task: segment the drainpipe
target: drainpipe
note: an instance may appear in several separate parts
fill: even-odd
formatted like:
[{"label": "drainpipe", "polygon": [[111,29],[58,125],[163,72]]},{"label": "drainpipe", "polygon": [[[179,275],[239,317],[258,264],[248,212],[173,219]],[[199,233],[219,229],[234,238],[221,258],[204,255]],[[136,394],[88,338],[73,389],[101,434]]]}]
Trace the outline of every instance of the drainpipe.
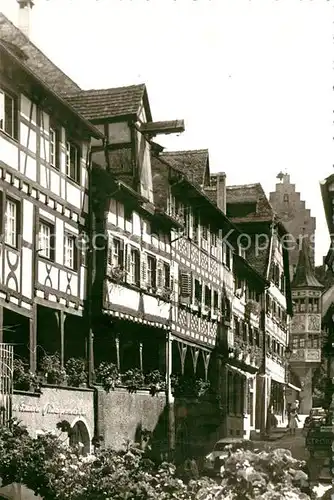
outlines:
[{"label": "drainpipe", "polygon": [[93,383],[94,369],[94,349],[93,318],[92,300],[93,290],[93,283],[95,272],[95,260],[93,240],[94,232],[94,218],[92,188],[93,188],[92,175],[92,153],[91,148],[89,148],[88,157],[87,173],[88,179],[88,242],[87,265],[87,310],[88,330],[87,347],[88,369],[88,386],[91,387]]}]

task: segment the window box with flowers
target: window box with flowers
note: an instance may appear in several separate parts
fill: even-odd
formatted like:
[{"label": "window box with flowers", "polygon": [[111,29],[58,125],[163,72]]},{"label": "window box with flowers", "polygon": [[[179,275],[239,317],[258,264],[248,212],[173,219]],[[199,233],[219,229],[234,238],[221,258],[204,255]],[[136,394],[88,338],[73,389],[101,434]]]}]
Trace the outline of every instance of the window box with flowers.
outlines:
[{"label": "window box with flowers", "polygon": [[67,380],[66,371],[61,365],[60,357],[57,353],[50,355],[45,355],[42,360],[41,365],[41,369],[42,375],[45,380],[46,384],[57,385],[65,385]]},{"label": "window box with flowers", "polygon": [[102,386],[107,393],[111,390],[114,390],[116,386],[121,386],[121,377],[118,370],[117,366],[113,363],[105,362],[101,362],[97,368],[95,374],[96,382],[102,385]]},{"label": "window box with flowers", "polygon": [[40,383],[38,377],[30,371],[28,367],[24,364],[22,360],[18,359],[14,359],[13,366],[13,381],[14,389],[24,391],[33,391],[38,392],[40,389]]},{"label": "window box with flowers", "polygon": [[251,314],[252,314],[257,317],[259,316],[260,310],[260,304],[256,301],[252,299],[248,300],[245,306],[245,316],[248,318],[250,318]]},{"label": "window box with flowers", "polygon": [[79,358],[71,358],[66,362],[65,369],[67,377],[67,384],[72,387],[82,387],[86,385],[87,379],[86,360]]},{"label": "window box with flowers", "polygon": [[123,374],[121,376],[122,384],[125,385],[130,393],[133,393],[140,389],[143,389],[145,385],[145,379],[144,375],[140,369],[136,368],[127,371]]},{"label": "window box with flowers", "polygon": [[111,281],[116,281],[114,282],[119,283],[125,281],[126,273],[124,269],[120,266],[116,266],[112,267],[113,266],[108,266],[108,268],[107,279]]},{"label": "window box with flowers", "polygon": [[149,389],[150,393],[153,397],[155,395],[160,391],[164,391],[166,388],[165,378],[161,373],[159,370],[154,370],[146,375],[145,378],[145,384]]}]

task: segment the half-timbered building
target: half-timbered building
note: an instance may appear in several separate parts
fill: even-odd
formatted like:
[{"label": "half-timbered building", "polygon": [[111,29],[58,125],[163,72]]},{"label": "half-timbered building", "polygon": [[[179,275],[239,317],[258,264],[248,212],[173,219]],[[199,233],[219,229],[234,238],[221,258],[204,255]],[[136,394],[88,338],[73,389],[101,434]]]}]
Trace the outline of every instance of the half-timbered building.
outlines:
[{"label": "half-timbered building", "polygon": [[[265,281],[246,261],[238,244],[239,230],[226,216],[226,197],[225,174],[210,174],[208,150],[172,152],[154,152],[153,173],[155,202],[181,223],[183,228],[172,232],[171,240],[175,299],[172,303],[170,358],[174,384],[173,390],[175,410],[176,449],[185,441],[188,449],[196,450],[196,445],[204,449],[210,441],[222,436],[249,436],[250,429],[255,429],[255,374],[261,363],[258,304],[248,311],[247,330],[241,325],[236,336],[233,330],[233,308],[234,292],[238,283],[243,279],[247,284],[247,294],[259,300],[264,289]],[[207,395],[202,394],[202,405],[193,406],[193,399],[201,399],[196,389],[200,380],[207,384]]]},{"label": "half-timbered building", "polygon": [[245,252],[247,260],[268,283],[266,290],[261,329],[265,334],[262,343],[263,353],[262,368],[257,379],[258,391],[256,428],[264,430],[271,419],[267,417],[268,412],[274,414],[278,424],[282,423],[285,417],[285,408],[286,366],[285,353],[288,343],[288,319],[292,314],[292,305],[289,272],[289,266],[288,249],[289,241],[286,230],[275,214],[260,184],[227,186],[227,214],[238,227],[246,236]]},{"label": "half-timbered building", "polygon": [[[102,137],[101,133],[74,110],[72,106],[56,93],[57,78],[51,88],[52,75],[48,71],[49,67],[63,82],[64,86],[72,83],[44,56],[39,53],[42,70],[36,71],[35,49],[22,33],[1,15],[0,22],[1,31],[0,48],[1,52],[0,101],[1,233],[1,329],[3,341],[14,343],[16,355],[30,361],[30,370],[35,371],[44,353],[60,352],[62,365],[67,357],[85,355],[85,329],[77,326],[82,319],[85,295],[86,269],[82,254],[78,250],[77,239],[85,228],[88,208],[87,199],[87,180],[90,158],[90,141],[92,136]],[[74,329],[78,330],[76,335],[67,335]],[[19,48],[25,42],[26,48]]]}]

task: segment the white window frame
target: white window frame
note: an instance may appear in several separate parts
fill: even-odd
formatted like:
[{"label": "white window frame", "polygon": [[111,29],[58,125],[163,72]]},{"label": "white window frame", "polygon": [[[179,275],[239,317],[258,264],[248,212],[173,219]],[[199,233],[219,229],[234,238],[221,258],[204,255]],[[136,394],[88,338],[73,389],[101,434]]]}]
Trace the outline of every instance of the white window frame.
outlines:
[{"label": "white window frame", "polygon": [[[6,92],[2,89],[0,89],[0,130],[1,130],[10,136],[14,138],[15,134],[15,98],[11,95]],[[11,120],[8,120],[6,109],[6,99],[11,99],[11,113],[12,115]],[[11,125],[10,130],[8,129],[7,120]]]},{"label": "white window frame", "polygon": [[53,127],[50,127],[49,132],[49,161],[50,165],[57,169],[60,167],[57,163],[58,159],[57,157],[58,137],[57,129]]},{"label": "white window frame", "polygon": [[75,268],[75,242],[76,238],[75,236],[71,234],[65,233],[64,236],[64,266],[70,269],[74,270]]},{"label": "white window frame", "polygon": [[121,243],[119,239],[114,238],[112,242],[111,249],[111,261],[110,263],[113,269],[119,266],[120,252],[121,247]]},{"label": "white window frame", "polygon": [[17,240],[18,218],[18,203],[14,200],[8,199],[6,200],[5,223],[5,243],[13,247],[17,247]]},{"label": "white window frame", "polygon": [[129,273],[129,277],[130,283],[135,284],[136,282],[136,273],[137,257],[136,259],[137,252],[136,254],[137,250],[133,248],[130,251],[130,260]]},{"label": "white window frame", "polygon": [[43,221],[40,222],[39,233],[39,255],[48,259],[51,259],[52,255],[52,242],[52,238],[53,234],[51,225]]},{"label": "white window frame", "polygon": [[148,255],[147,258],[147,283],[149,288],[155,288],[156,286],[156,279],[157,263],[155,257]]},{"label": "white window frame", "polygon": [[[71,141],[67,141],[66,144],[66,176],[75,182],[78,183],[80,182],[80,156],[79,147]],[[72,151],[75,151],[74,172],[74,176],[73,176],[71,171],[72,167],[71,158]]]}]

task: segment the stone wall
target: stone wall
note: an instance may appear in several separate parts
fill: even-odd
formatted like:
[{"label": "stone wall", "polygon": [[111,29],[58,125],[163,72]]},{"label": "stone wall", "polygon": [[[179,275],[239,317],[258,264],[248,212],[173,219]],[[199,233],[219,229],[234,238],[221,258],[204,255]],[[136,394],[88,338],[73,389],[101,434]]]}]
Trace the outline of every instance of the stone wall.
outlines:
[{"label": "stone wall", "polygon": [[94,435],[94,391],[90,389],[47,386],[43,386],[40,394],[27,392],[15,391],[13,397],[13,417],[17,418],[22,424],[26,426],[34,438],[38,433],[47,431],[52,432],[58,432],[56,425],[61,421],[66,419],[72,427],[79,420],[84,422],[91,440]]},{"label": "stone wall", "polygon": [[104,439],[103,445],[118,449],[122,448],[127,440],[134,442],[140,442],[142,435],[142,431],[151,431],[153,441],[158,441],[166,439],[167,434],[166,403],[166,395],[163,391],[153,396],[146,390],[141,390],[134,393],[129,393],[127,389],[119,388],[107,393],[101,389],[98,390],[97,402],[98,422],[99,427],[98,432]]}]

